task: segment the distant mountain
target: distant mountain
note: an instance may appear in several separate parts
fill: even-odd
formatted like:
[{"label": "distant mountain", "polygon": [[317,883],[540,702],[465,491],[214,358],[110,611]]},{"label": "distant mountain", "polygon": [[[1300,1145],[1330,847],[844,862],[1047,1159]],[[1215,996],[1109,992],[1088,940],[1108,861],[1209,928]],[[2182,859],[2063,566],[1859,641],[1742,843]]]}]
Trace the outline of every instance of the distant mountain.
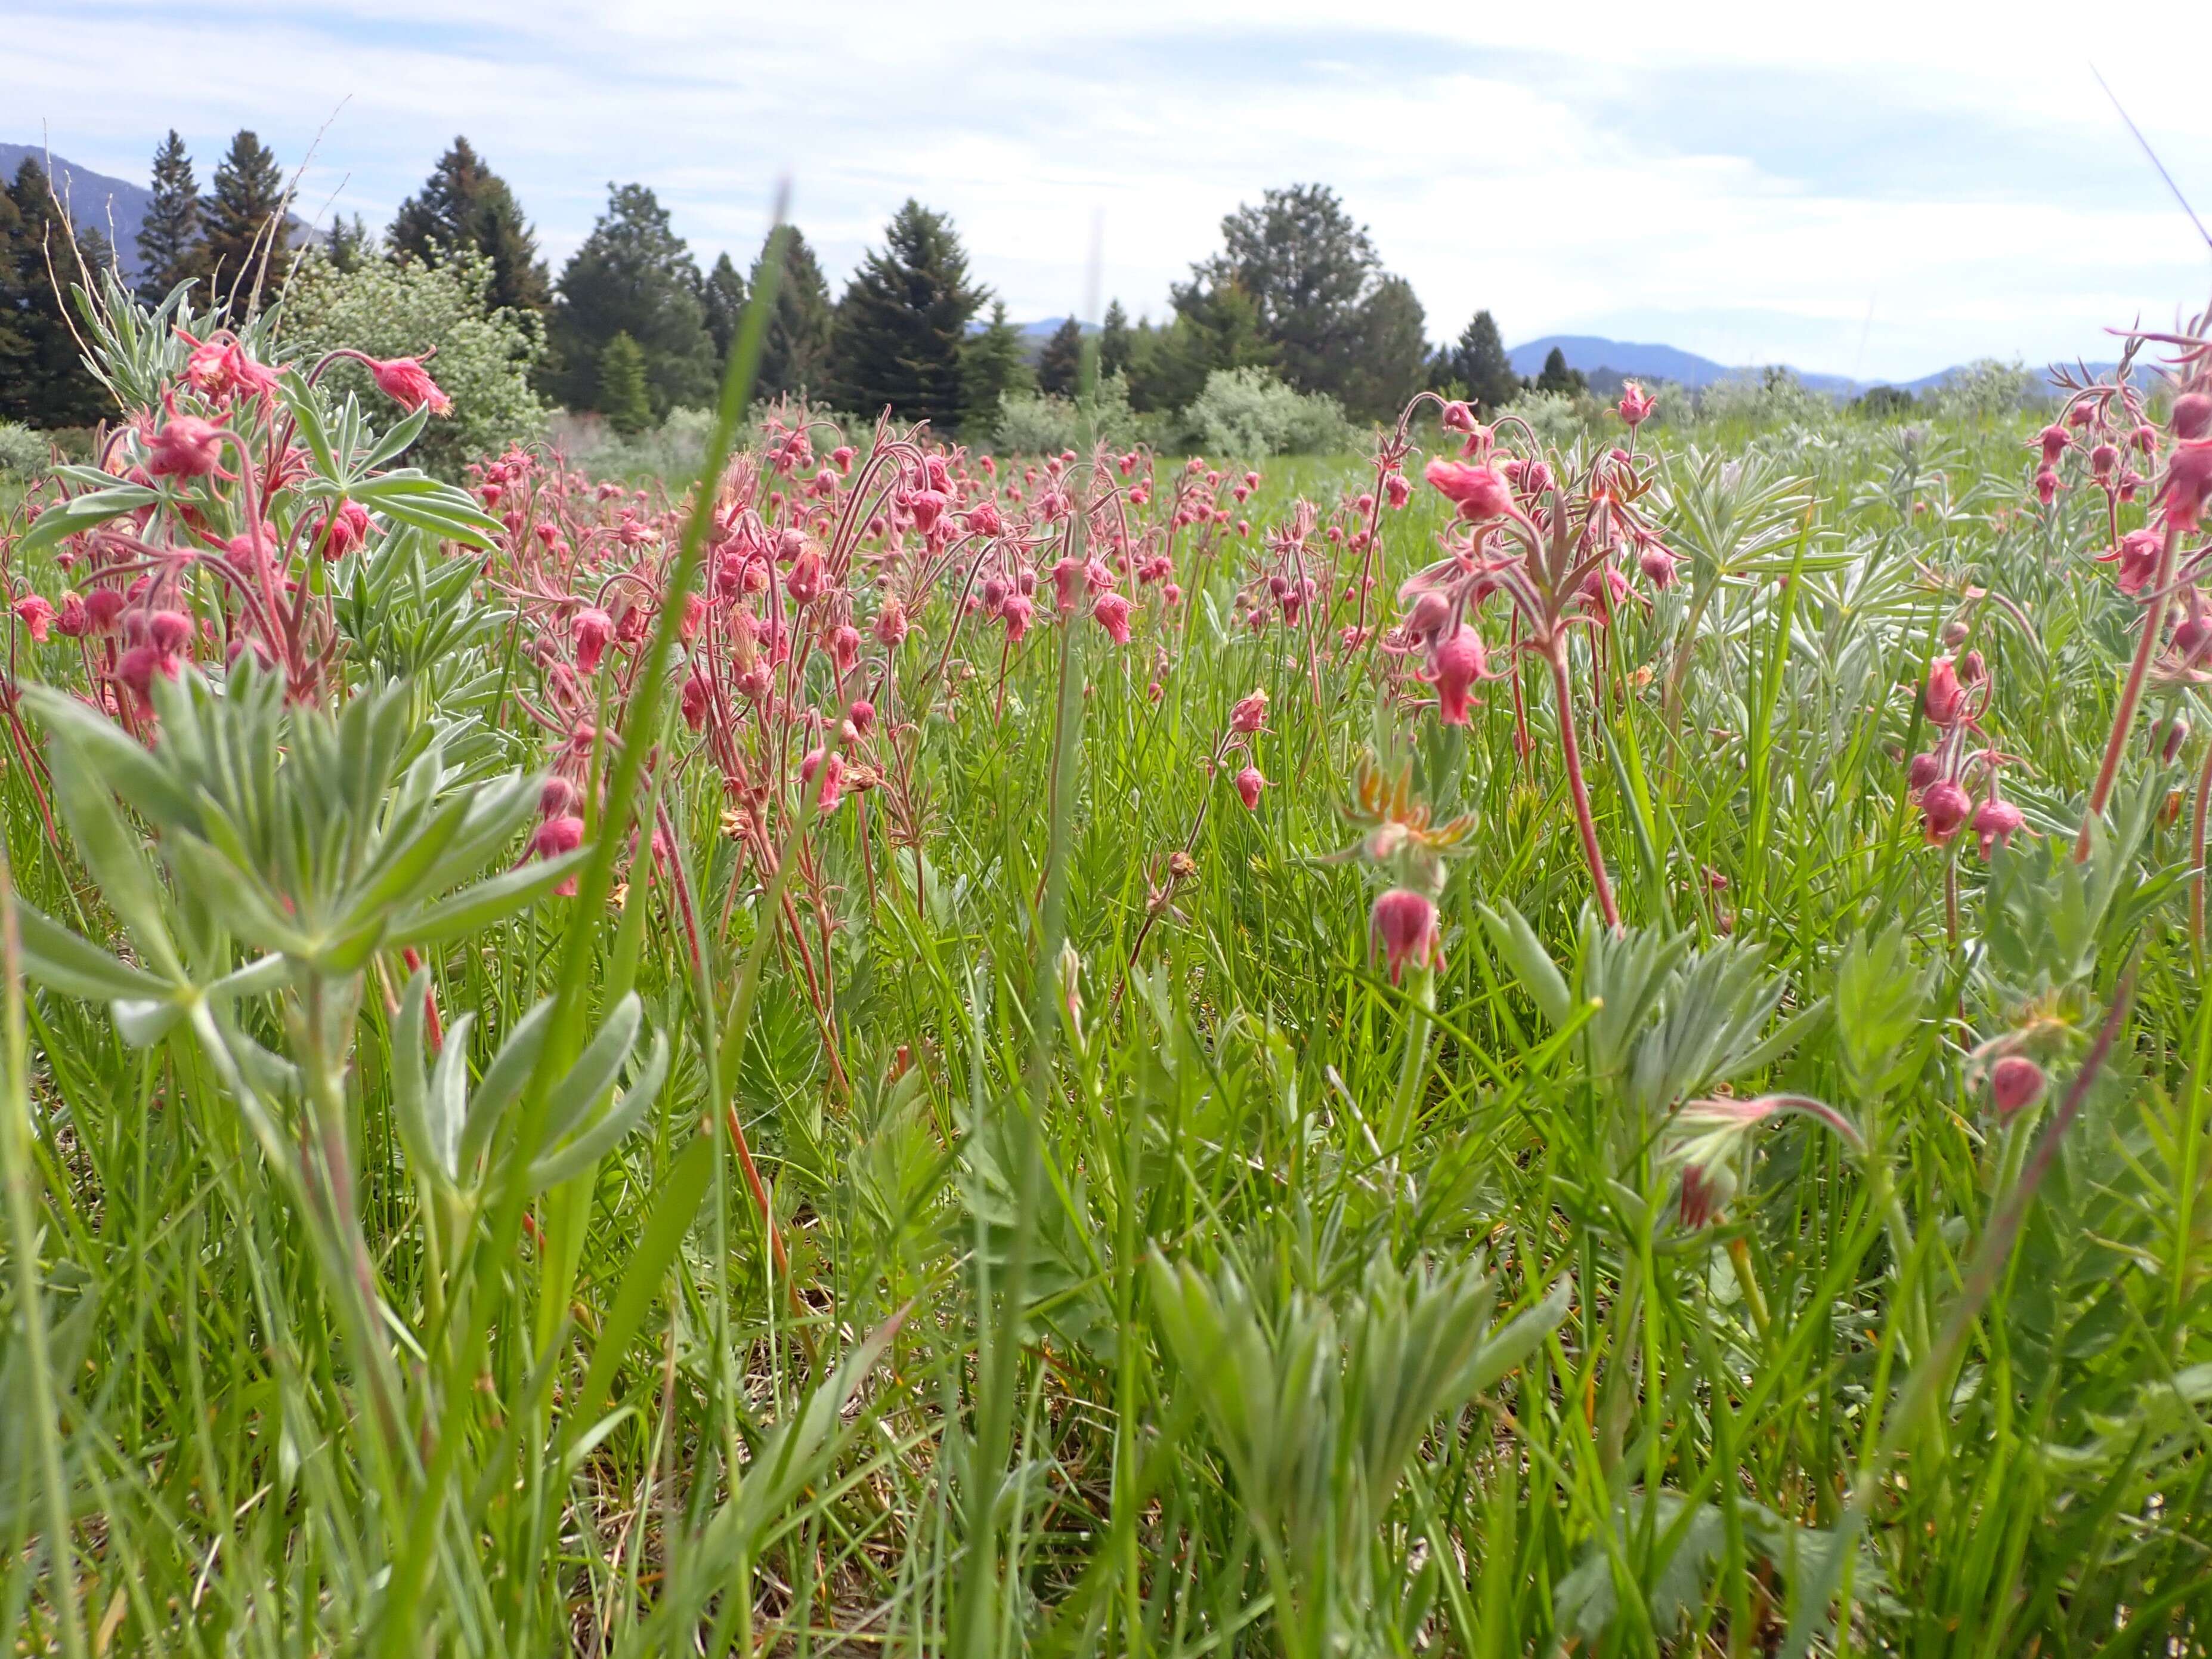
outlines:
[{"label": "distant mountain", "polygon": [[88,228],[113,241],[120,265],[128,278],[137,275],[137,238],[152,195],[147,186],[94,172],[56,156],[50,161],[43,147],[0,142],[0,169],[11,182],[24,160],[33,160],[50,174],[55,192],[67,205],[71,219],[82,229]]},{"label": "distant mountain", "polygon": [[[1516,373],[1532,378],[1539,374],[1551,350],[1561,350],[1569,368],[1582,371],[1595,391],[1607,396],[1617,391],[1624,379],[1675,382],[1694,391],[1729,377],[1758,374],[1765,365],[1729,366],[1670,345],[1622,342],[1591,336],[1548,336],[1510,349],[1507,357]],[[1842,399],[1852,398],[1876,386],[1893,386],[1917,395],[1946,384],[1966,371],[1966,365],[1955,365],[1910,381],[1869,380],[1802,370],[1780,364],[1808,388]],[[2089,363],[2090,374],[2100,376],[2112,372],[2115,363]],[[2045,370],[2045,383],[2056,387]]]}]

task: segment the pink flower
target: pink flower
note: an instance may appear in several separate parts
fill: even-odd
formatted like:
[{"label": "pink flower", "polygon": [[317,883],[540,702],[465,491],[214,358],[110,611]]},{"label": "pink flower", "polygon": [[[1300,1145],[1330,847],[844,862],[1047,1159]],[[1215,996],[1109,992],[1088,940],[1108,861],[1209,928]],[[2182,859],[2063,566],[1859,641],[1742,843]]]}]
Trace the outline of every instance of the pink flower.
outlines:
[{"label": "pink flower", "polygon": [[2212,436],[2212,392],[2193,391],[2177,396],[2171,409],[2168,424],[2172,436],[2179,441],[2193,442]]},{"label": "pink flower", "polygon": [[1468,725],[1471,688],[1486,673],[1486,656],[1479,635],[1474,629],[1463,626],[1438,641],[1424,676],[1436,684],[1440,721],[1446,725]]},{"label": "pink flower", "polygon": [[1131,604],[1127,597],[1118,593],[1109,591],[1101,595],[1094,603],[1092,615],[1116,645],[1125,645],[1130,643],[1130,623]]},{"label": "pink flower", "polygon": [[1937,781],[1923,792],[1921,798],[1926,838],[1930,844],[1945,845],[1958,833],[1972,809],[1972,803],[1963,787],[1954,779],[1945,778]]},{"label": "pink flower", "polygon": [[1679,1197],[1679,1216],[1685,1230],[1699,1231],[1719,1217],[1726,1205],[1735,1197],[1738,1185],[1737,1177],[1727,1163],[1716,1161],[1709,1164],[1695,1162],[1686,1163],[1681,1172]]},{"label": "pink flower", "polygon": [[812,784],[818,773],[823,776],[817,804],[820,813],[826,814],[835,810],[841,802],[844,767],[841,755],[819,747],[807,753],[801,764],[801,778],[804,784]]},{"label": "pink flower", "polygon": [[538,808],[541,818],[550,820],[569,815],[574,813],[580,796],[576,786],[569,778],[556,774],[548,778],[542,787]]},{"label": "pink flower", "polygon": [[1455,400],[1446,402],[1440,414],[1440,424],[1443,430],[1471,434],[1479,430],[1472,407],[1468,402]]},{"label": "pink flower", "polygon": [[173,656],[181,653],[191,640],[193,630],[191,619],[181,613],[171,609],[154,612],[149,619],[147,631],[149,641],[164,656]]},{"label": "pink flower", "polygon": [[1998,1059],[1991,1069],[1990,1081],[1990,1101],[2001,1120],[2008,1121],[2040,1099],[2045,1087],[2045,1073],[2033,1060],[2023,1055],[2008,1054]]},{"label": "pink flower", "polygon": [[1430,485],[1457,505],[1461,517],[1478,522],[1504,515],[1512,506],[1511,490],[1504,477],[1490,466],[1452,461],[1439,458],[1430,460],[1424,473]]},{"label": "pink flower", "polygon": [[1972,826],[1978,836],[1980,854],[1986,860],[1995,845],[2007,841],[2010,834],[2020,829],[2024,822],[2024,816],[2018,806],[1993,796],[1983,802],[1975,813]]},{"label": "pink flower", "polygon": [[1639,568],[1656,589],[1663,590],[1672,585],[1676,576],[1676,562],[1672,554],[1664,547],[1655,542],[1644,546],[1638,556]]},{"label": "pink flower", "polygon": [[325,516],[323,527],[322,549],[324,558],[335,561],[362,545],[372,525],[368,510],[359,503],[350,499],[341,502]]},{"label": "pink flower", "polygon": [[15,614],[23,624],[33,643],[44,644],[48,639],[50,627],[56,615],[54,607],[40,595],[31,594],[16,600],[12,608]]},{"label": "pink flower", "polygon": [[866,735],[872,728],[876,716],[876,711],[872,702],[866,698],[855,698],[849,704],[846,716],[847,723],[857,735]]},{"label": "pink flower", "polygon": [[1395,887],[1380,894],[1373,904],[1370,918],[1370,938],[1383,947],[1391,983],[1399,984],[1404,967],[1409,961],[1420,967],[1433,967],[1443,960],[1436,906],[1428,897],[1407,888]]},{"label": "pink flower", "polygon": [[837,676],[841,679],[850,674],[859,658],[861,643],[859,631],[848,624],[842,624],[831,631],[827,644]]},{"label": "pink flower", "polygon": [[1394,471],[1387,475],[1384,480],[1384,489],[1389,505],[1393,509],[1401,509],[1407,506],[1412,496],[1412,485],[1402,473]]},{"label": "pink flower", "polygon": [[2071,437],[2064,426],[2053,423],[2042,430],[2038,436],[2043,465],[2046,468],[2052,467],[2069,446]]},{"label": "pink flower", "polygon": [[85,601],[91,632],[105,634],[115,629],[125,605],[125,595],[112,588],[101,588],[94,590]]},{"label": "pink flower", "polygon": [[199,417],[172,412],[166,423],[154,433],[149,443],[146,471],[153,477],[203,478],[217,471],[220,450],[225,437],[222,428]]},{"label": "pink flower", "polygon": [[1004,625],[1009,643],[1019,642],[1026,634],[1035,611],[1034,601],[1025,595],[1018,593],[1008,595],[1000,608],[1000,616]]},{"label": "pink flower", "polygon": [[1233,704],[1229,724],[1232,731],[1248,736],[1263,729],[1268,698],[1263,688],[1256,688],[1254,692]]},{"label": "pink flower", "polygon": [[682,717],[690,729],[696,732],[702,729],[711,705],[713,692],[712,684],[703,674],[696,673],[685,679],[680,695],[680,707]]},{"label": "pink flower", "polygon": [[368,366],[377,387],[410,412],[427,406],[433,415],[442,417],[451,414],[452,402],[428,375],[417,357],[403,357],[386,361],[368,360]]},{"label": "pink flower", "polygon": [[904,503],[918,528],[926,536],[933,530],[948,503],[946,496],[933,488],[912,491],[905,497]]},{"label": "pink flower", "polygon": [[1937,726],[1948,727],[1957,723],[1964,710],[1965,692],[1959,680],[1952,656],[1948,654],[1936,658],[1930,666],[1923,695],[1923,704],[1928,718]]},{"label": "pink flower", "polygon": [[1262,790],[1268,786],[1268,782],[1255,765],[1249,764],[1235,775],[1234,787],[1244,807],[1249,810],[1256,810]]},{"label": "pink flower", "polygon": [[2167,521],[2185,529],[2194,529],[2200,521],[2208,497],[2212,496],[2212,438],[2201,438],[2181,444],[2171,459],[2156,498],[2165,509]]},{"label": "pink flower", "polygon": [[613,619],[605,610],[594,607],[580,611],[570,624],[578,670],[587,674],[596,673],[616,632]]},{"label": "pink flower", "polygon": [[1650,417],[1656,408],[1656,397],[1645,392],[1639,383],[1632,380],[1624,383],[1617,410],[1624,420],[1632,429],[1638,427]]},{"label": "pink flower", "polygon": [[2056,494],[2063,486],[2057,473],[2052,467],[2044,466],[2035,474],[2034,485],[2039,503],[2047,507],[2054,502]]},{"label": "pink flower", "polygon": [[[277,378],[276,371],[255,361],[237,342],[196,342],[186,361],[185,378],[197,390],[218,401],[240,392],[258,395],[274,390]],[[179,329],[179,336],[190,342],[191,337]]]},{"label": "pink flower", "polygon": [[885,599],[876,618],[872,631],[878,642],[895,650],[904,639],[908,631],[908,625],[902,603],[895,598]]},{"label": "pink flower", "polygon": [[2130,595],[2139,593],[2154,577],[2162,550],[2163,538],[2156,529],[2140,528],[2124,534],[2118,546],[2117,582],[2121,594]]},{"label": "pink flower", "polygon": [[1940,760],[1934,752],[1923,752],[1915,755],[1909,764],[1907,778],[1909,790],[1916,795],[1935,782],[1940,772]]},{"label": "pink flower", "polygon": [[85,600],[73,592],[64,594],[56,620],[55,625],[65,637],[81,638],[90,630],[91,623]]},{"label": "pink flower", "polygon": [[1055,588],[1055,605],[1062,615],[1072,614],[1087,590],[1091,576],[1086,562],[1065,556],[1053,566],[1050,573]]}]

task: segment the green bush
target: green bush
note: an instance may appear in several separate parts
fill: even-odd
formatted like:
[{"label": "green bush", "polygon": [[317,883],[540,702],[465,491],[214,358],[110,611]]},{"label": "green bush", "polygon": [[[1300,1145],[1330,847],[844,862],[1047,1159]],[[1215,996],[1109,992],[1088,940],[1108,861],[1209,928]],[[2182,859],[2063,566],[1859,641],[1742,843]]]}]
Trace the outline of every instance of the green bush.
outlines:
[{"label": "green bush", "polygon": [[1087,412],[1097,437],[1116,447],[1123,447],[1135,440],[1138,418],[1131,411],[1127,378],[1120,373],[1104,375],[1087,410],[1075,400],[1055,394],[1029,391],[1010,392],[1002,396],[997,425],[991,436],[1002,452],[1018,454],[1054,454],[1080,447],[1082,418]]},{"label": "green bush", "polygon": [[[431,421],[415,452],[423,467],[443,476],[455,477],[466,460],[544,436],[548,412],[531,388],[529,375],[544,351],[544,324],[532,314],[492,307],[489,298],[495,271],[488,257],[465,247],[444,262],[368,260],[345,271],[316,252],[297,265],[285,290],[277,336],[290,356],[308,361],[343,345],[380,357],[419,357],[435,348],[429,371],[454,405],[451,417]],[[343,361],[330,371],[338,386],[369,399],[374,387],[359,364]]]},{"label": "green bush", "polygon": [[29,479],[41,475],[49,463],[50,446],[46,436],[25,425],[12,421],[0,420],[0,475]]},{"label": "green bush", "polygon": [[1185,414],[1190,439],[1206,453],[1257,457],[1274,454],[1344,453],[1352,446],[1352,429],[1336,400],[1325,394],[1299,393],[1264,369],[1249,368],[1213,371]]}]

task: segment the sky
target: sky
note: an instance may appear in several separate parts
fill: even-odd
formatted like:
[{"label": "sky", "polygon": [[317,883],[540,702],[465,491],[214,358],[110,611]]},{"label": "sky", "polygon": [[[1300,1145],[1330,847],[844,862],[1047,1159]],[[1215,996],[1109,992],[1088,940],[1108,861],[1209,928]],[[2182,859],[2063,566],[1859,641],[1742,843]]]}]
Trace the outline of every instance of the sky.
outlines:
[{"label": "sky", "polygon": [[1486,307],[1511,343],[1559,332],[1670,344],[1721,360],[1905,381],[1972,358],[2111,357],[2107,326],[2169,324],[2212,296],[2212,251],[2155,174],[2094,77],[2100,71],[2200,215],[2212,222],[2212,104],[2185,61],[2206,39],[2197,5],[2158,0],[2123,8],[1866,0],[1848,7],[1662,3],[1370,8],[1304,0],[1126,0],[1078,9],[1026,0],[973,0],[951,7],[744,0],[0,0],[0,139],[40,143],[90,169],[140,180],[167,127],[184,134],[205,181],[234,129],[251,125],[300,176],[301,210],[385,223],[459,132],[514,186],[557,273],[620,180],[653,186],[704,265],[722,250],[749,265],[781,180],[836,289],[908,195],[953,217],[980,278],[1022,320],[1094,312],[1109,297],[1158,316],[1171,284],[1218,245],[1221,217],[1275,185],[1326,182],[1368,228],[1385,265],[1411,280],[1441,341]]}]

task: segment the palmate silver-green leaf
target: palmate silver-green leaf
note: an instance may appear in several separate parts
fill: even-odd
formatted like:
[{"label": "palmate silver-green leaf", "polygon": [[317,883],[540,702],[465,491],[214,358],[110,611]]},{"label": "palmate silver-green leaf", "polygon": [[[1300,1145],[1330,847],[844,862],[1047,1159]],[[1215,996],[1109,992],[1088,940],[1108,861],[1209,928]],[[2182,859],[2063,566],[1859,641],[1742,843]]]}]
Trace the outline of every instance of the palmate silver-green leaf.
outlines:
[{"label": "palmate silver-green leaf", "polygon": [[667,1072],[669,1054],[665,1035],[656,1033],[642,1072],[611,1109],[568,1143],[534,1160],[528,1173],[528,1183],[532,1192],[545,1191],[595,1167],[600,1158],[637,1127],[658,1095]]},{"label": "palmate silver-green leaf", "polygon": [[587,846],[549,860],[535,860],[434,904],[424,906],[392,918],[385,936],[392,946],[416,947],[441,943],[473,933],[523,909],[574,875],[591,851]]},{"label": "palmate silver-green leaf", "polygon": [[68,537],[159,501],[159,492],[142,485],[119,483],[65,498],[46,508],[15,545],[14,552],[19,559],[56,545]]},{"label": "palmate silver-green leaf", "polygon": [[413,526],[441,539],[489,549],[504,532],[504,524],[483,509],[465,491],[411,469],[382,474],[353,485],[349,492],[353,499],[397,523]]},{"label": "palmate silver-green leaf", "polygon": [[19,897],[14,903],[19,923],[26,970],[33,979],[67,996],[94,1001],[166,999],[175,987],[124,962],[55,922]]}]

